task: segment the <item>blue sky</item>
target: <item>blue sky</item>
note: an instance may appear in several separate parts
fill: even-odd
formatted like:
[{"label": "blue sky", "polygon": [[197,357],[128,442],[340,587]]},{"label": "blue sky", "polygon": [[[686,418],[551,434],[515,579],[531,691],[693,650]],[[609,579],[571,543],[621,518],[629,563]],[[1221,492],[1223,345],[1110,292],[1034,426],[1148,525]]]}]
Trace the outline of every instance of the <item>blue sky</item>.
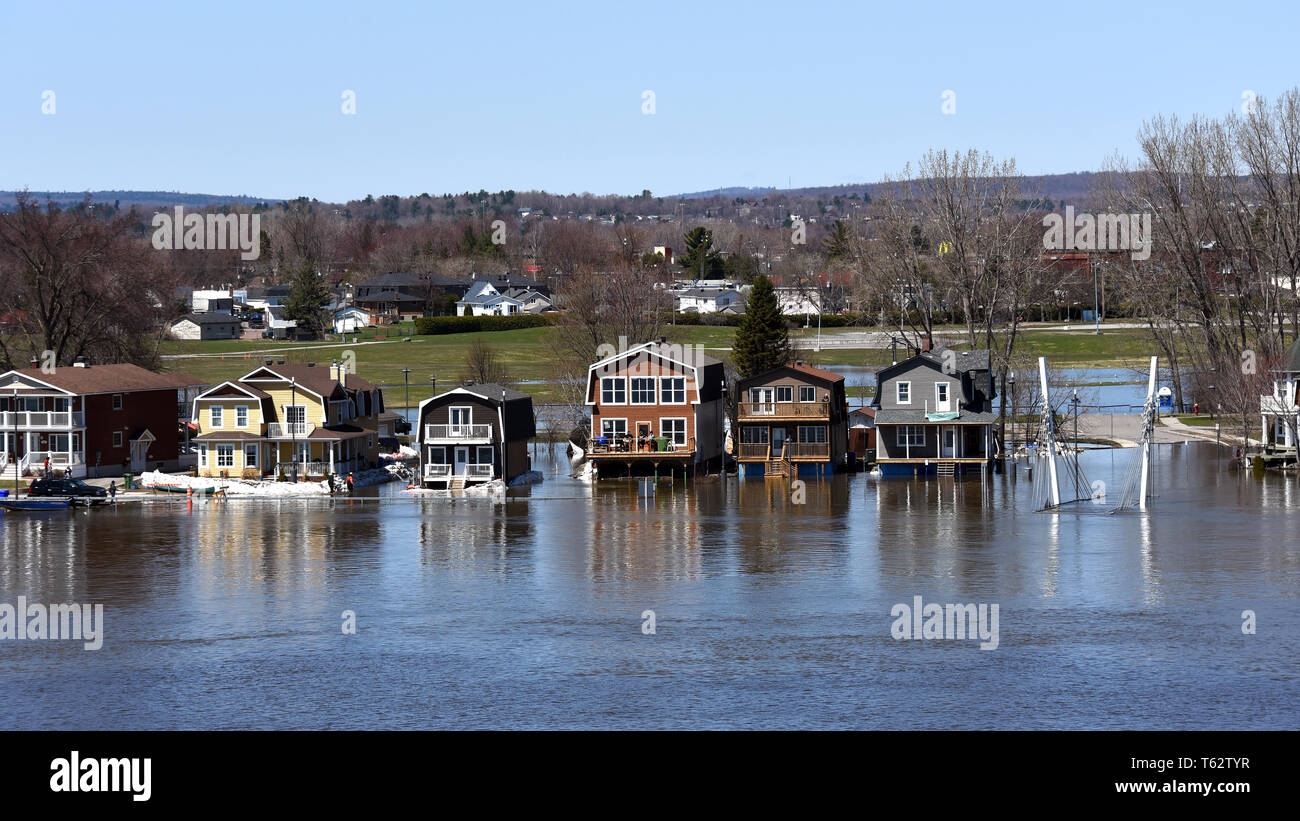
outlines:
[{"label": "blue sky", "polygon": [[[6,55],[0,67],[0,189],[67,190],[134,189],[343,200],[367,195],[498,189],[668,194],[736,185],[807,186],[878,180],[933,148],[977,148],[1015,158],[1026,174],[1094,170],[1114,151],[1132,156],[1140,122],[1158,113],[1220,115],[1239,108],[1245,89],[1268,98],[1300,82],[1293,42],[1300,13],[1292,3],[966,3],[612,2],[312,3],[159,3],[5,2],[0,8]],[[343,90],[356,94],[356,115],[341,114]],[[956,93],[956,114],[941,113],[943,91]],[[54,91],[55,114],[42,114],[42,92]],[[646,90],[654,91],[654,115],[641,113]]]}]

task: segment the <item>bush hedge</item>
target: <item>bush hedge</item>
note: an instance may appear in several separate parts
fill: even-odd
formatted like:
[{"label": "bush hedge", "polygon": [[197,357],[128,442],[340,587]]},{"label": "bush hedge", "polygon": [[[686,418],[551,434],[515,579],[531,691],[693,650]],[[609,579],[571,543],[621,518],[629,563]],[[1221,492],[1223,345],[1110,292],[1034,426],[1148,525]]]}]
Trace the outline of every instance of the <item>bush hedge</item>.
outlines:
[{"label": "bush hedge", "polygon": [[415,332],[420,335],[432,335],[492,331],[504,331],[545,326],[551,324],[551,320],[547,315],[529,314],[519,314],[502,316],[438,316],[417,318],[415,322]]}]

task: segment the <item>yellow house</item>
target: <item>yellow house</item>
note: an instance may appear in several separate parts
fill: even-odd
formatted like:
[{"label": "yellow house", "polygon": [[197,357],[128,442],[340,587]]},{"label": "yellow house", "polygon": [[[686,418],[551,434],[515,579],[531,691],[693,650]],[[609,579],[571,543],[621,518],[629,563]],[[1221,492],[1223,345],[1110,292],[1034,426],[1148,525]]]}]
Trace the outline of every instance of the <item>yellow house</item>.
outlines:
[{"label": "yellow house", "polygon": [[284,477],[312,481],[377,465],[379,420],[383,410],[382,393],[372,384],[350,373],[337,364],[323,367],[268,362],[237,380],[224,382],[199,395],[193,402],[192,422],[197,425],[198,471],[200,476],[240,478]]}]

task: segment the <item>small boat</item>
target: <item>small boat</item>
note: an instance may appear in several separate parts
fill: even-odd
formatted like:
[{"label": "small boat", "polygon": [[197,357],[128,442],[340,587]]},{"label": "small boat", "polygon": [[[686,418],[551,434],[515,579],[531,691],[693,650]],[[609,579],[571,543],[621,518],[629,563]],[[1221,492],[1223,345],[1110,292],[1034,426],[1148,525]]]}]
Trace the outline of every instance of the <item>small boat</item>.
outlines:
[{"label": "small boat", "polygon": [[[190,486],[174,484],[153,484],[142,486],[146,489],[163,492],[184,494],[191,489]],[[196,488],[193,489],[195,495],[212,496],[217,488],[213,487]]]},{"label": "small boat", "polygon": [[0,509],[20,511],[40,511],[70,509],[72,501],[69,497],[32,497],[10,498],[0,498]]}]

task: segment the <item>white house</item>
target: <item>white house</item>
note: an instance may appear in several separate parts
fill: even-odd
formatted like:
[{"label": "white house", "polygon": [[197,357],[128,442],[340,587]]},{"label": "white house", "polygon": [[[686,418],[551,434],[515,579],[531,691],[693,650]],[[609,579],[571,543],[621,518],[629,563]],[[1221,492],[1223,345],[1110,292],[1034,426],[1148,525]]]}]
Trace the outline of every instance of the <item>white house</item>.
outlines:
[{"label": "white house", "polygon": [[523,302],[498,291],[490,282],[480,281],[473,284],[461,300],[456,303],[458,316],[509,315],[521,313],[523,308]]},{"label": "white house", "polygon": [[208,313],[197,313],[185,316],[173,322],[168,329],[174,338],[185,340],[239,339],[241,335],[241,322],[230,314]]},{"label": "white house", "polygon": [[1297,389],[1300,384],[1300,339],[1287,349],[1275,374],[1273,394],[1260,396],[1260,409],[1264,443],[1275,447],[1294,448],[1297,443],[1297,432],[1300,428],[1300,408],[1297,404]]},{"label": "white house", "polygon": [[194,290],[190,296],[191,302],[191,310],[195,313],[217,312],[222,311],[229,313],[233,309],[234,299],[229,290]]},{"label": "white house", "polygon": [[334,333],[339,334],[355,332],[361,328],[370,326],[370,314],[366,310],[354,305],[337,308],[333,313],[333,319]]},{"label": "white house", "polygon": [[508,290],[504,295],[519,302],[523,313],[540,313],[552,309],[553,301],[549,296],[533,289],[518,288]]},{"label": "white house", "polygon": [[822,295],[816,287],[803,287],[781,286],[773,288],[782,314],[789,316],[800,314],[817,314],[822,313]]},{"label": "white house", "polygon": [[743,312],[745,297],[740,291],[732,289],[705,289],[701,288],[682,291],[676,294],[677,312],[717,313],[731,308],[728,312]]}]

